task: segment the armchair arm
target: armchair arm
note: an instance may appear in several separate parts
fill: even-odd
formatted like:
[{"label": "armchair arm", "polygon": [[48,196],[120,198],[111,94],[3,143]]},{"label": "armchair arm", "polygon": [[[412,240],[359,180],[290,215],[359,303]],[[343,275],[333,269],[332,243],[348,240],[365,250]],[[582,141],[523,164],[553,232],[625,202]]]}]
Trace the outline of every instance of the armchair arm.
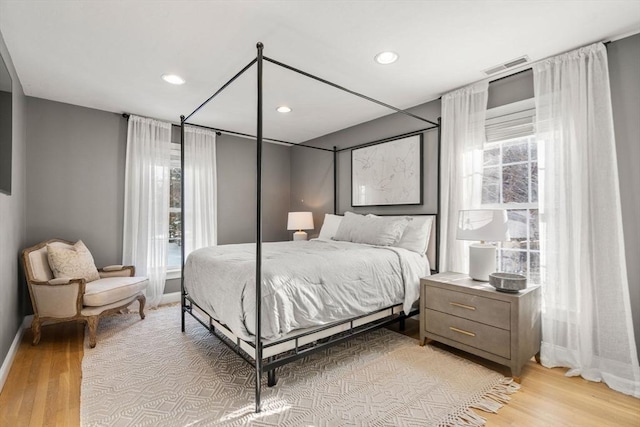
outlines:
[{"label": "armchair arm", "polygon": [[62,277],[60,278],[54,278],[47,281],[39,281],[33,280],[29,281],[29,286],[57,286],[68,285],[76,283],[82,284],[86,284],[85,279],[81,278],[74,278]]},{"label": "armchair arm", "polygon": [[[54,286],[59,285],[65,285],[70,283],[73,279],[61,277],[62,278],[56,278],[52,279],[47,282],[42,282],[36,283],[36,285],[43,284]],[[79,279],[74,279],[76,280],[78,280]]]},{"label": "armchair arm", "polygon": [[28,281],[34,312],[38,316],[44,318],[70,318],[80,315],[83,305],[83,297],[85,292],[86,282],[84,279],[59,278],[46,281]]},{"label": "armchair arm", "polygon": [[133,266],[115,265],[111,265],[98,269],[98,272],[101,278],[116,277],[133,277],[135,274],[135,267]]}]

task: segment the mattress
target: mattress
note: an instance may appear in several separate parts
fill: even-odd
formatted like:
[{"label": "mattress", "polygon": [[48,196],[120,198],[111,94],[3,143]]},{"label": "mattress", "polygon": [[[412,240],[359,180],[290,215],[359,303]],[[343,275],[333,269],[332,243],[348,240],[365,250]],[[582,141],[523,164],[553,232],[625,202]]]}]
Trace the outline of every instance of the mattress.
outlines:
[{"label": "mattress", "polygon": [[[430,272],[426,256],[400,248],[375,246],[346,242],[314,239],[305,241],[263,243],[261,324],[263,340],[276,339],[297,329],[323,325],[365,314],[396,304],[402,304],[407,313],[419,295],[419,279]],[[243,340],[253,340],[255,331],[255,244],[236,244],[203,248],[192,252],[188,257],[184,269],[184,285],[189,297]]]}]

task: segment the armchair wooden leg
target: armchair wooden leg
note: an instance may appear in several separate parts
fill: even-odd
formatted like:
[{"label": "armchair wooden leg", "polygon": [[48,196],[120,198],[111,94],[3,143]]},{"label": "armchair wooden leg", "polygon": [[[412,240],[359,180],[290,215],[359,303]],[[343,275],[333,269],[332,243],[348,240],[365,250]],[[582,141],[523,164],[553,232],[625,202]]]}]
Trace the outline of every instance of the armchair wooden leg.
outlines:
[{"label": "armchair wooden leg", "polygon": [[87,322],[89,331],[89,342],[90,348],[94,348],[96,345],[96,334],[97,328],[99,321],[99,316],[91,316],[87,318]]},{"label": "armchair wooden leg", "polygon": [[139,311],[140,317],[141,319],[145,319],[144,309],[146,301],[146,299],[145,295],[140,295],[137,299],[139,302]]},{"label": "armchair wooden leg", "polygon": [[39,343],[41,336],[41,322],[38,316],[34,315],[31,326],[33,337],[33,345],[37,345]]}]

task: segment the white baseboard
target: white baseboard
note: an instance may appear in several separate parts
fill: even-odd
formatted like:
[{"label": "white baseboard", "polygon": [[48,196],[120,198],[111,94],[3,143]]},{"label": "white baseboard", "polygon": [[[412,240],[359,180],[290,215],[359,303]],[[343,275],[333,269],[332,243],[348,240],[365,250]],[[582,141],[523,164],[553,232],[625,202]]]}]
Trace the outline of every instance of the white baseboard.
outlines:
[{"label": "white baseboard", "polygon": [[[163,294],[159,303],[158,306],[171,304],[176,303],[181,301],[181,292],[172,292],[174,293]],[[138,312],[139,308],[139,303],[136,299],[126,308],[129,310],[134,312]]]},{"label": "white baseboard", "polygon": [[179,292],[167,293],[169,294],[163,294],[159,305],[162,305],[176,303],[181,301],[181,292],[177,291]]},{"label": "white baseboard", "polygon": [[10,348],[0,368],[0,392],[1,392],[5,384],[7,378],[9,374],[13,361],[18,351],[22,338],[24,334],[24,330],[30,327],[33,315],[29,315],[24,318],[21,326],[18,330]]}]

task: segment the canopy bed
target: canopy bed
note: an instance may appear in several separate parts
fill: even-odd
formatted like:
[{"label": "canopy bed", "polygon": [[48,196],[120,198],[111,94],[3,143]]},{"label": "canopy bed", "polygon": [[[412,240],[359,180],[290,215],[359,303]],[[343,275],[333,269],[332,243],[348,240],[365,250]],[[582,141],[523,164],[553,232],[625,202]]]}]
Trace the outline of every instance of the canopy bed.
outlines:
[{"label": "canopy bed", "polygon": [[[437,130],[440,144],[440,119],[435,122],[376,100],[267,57],[263,56],[263,44],[258,42],[256,57],[190,114],[180,118],[182,150],[186,125],[198,125],[187,121],[255,64],[257,68],[257,114],[255,135],[240,134],[256,139],[256,244],[226,245],[196,250],[185,261],[185,245],[182,245],[181,316],[182,333],[185,331],[185,314],[189,314],[255,368],[255,410],[259,413],[261,406],[261,379],[264,372],[268,372],[268,386],[276,385],[275,368],[390,323],[400,321],[417,314],[417,285],[407,285],[430,271],[437,271],[439,238],[437,212],[405,216],[363,216],[346,213],[342,221],[357,221],[400,231],[395,238],[397,243],[410,222],[421,225],[423,241],[418,249],[377,244],[380,234],[364,240],[326,237],[326,230],[321,231],[320,238],[309,241],[262,243],[262,157],[264,140],[333,153],[333,215],[338,215],[338,175],[336,166],[338,153],[362,148],[371,147],[394,140],[422,134],[431,129]],[[339,149],[332,149],[271,139],[263,136],[263,61],[268,62],[425,123],[428,127],[395,137]],[[255,290],[240,285],[255,282]],[[210,128],[215,130],[237,135],[241,133]],[[184,179],[181,205],[184,210]],[[184,150],[181,165],[184,170]],[[186,224],[182,221],[182,236]]]}]

